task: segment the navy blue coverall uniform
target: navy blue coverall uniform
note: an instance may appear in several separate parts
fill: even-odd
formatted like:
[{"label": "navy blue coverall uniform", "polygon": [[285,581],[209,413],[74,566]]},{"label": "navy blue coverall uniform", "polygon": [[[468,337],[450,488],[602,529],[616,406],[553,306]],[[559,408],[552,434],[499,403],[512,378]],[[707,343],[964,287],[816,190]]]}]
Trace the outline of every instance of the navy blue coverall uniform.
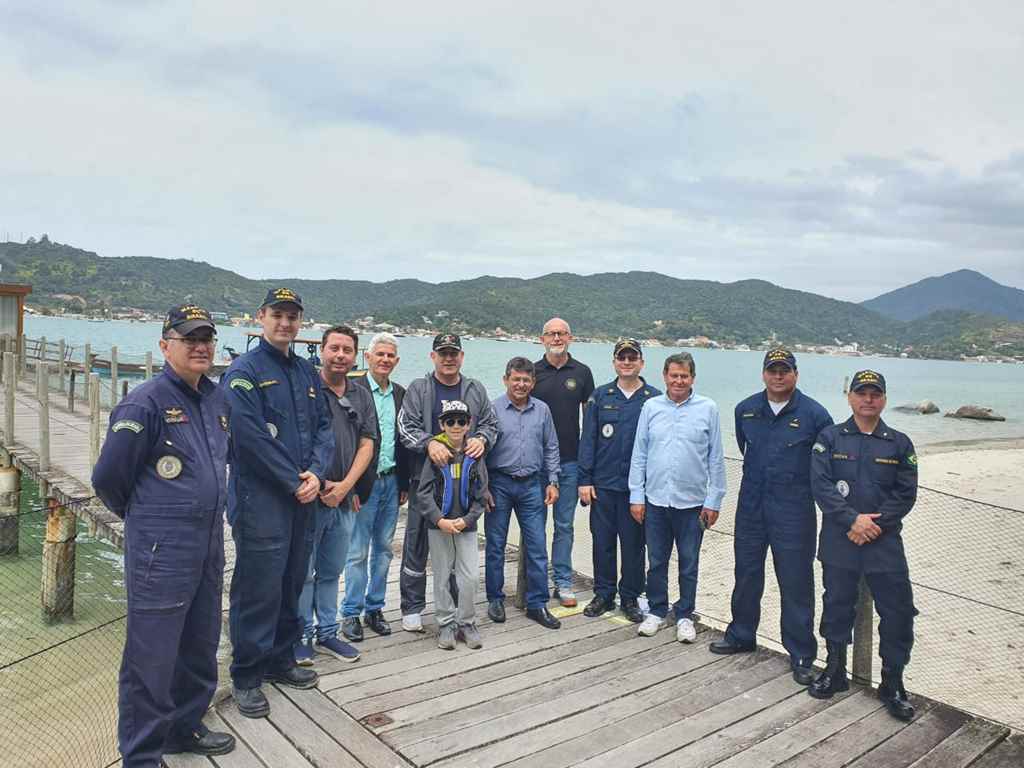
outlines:
[{"label": "navy blue coverall uniform", "polygon": [[162,374],[132,390],[112,411],[105,444],[93,472],[92,483],[98,496],[110,510],[126,521],[124,570],[128,605],[126,640],[119,678],[119,745],[125,768],[158,766],[166,741],[184,739],[198,728],[214,693],[217,680],[216,656],[220,635],[224,560],[223,515],[227,497],[226,476],[228,409],[223,391],[203,376],[196,392],[166,364]]},{"label": "navy blue coverall uniform", "polygon": [[[916,613],[901,534],[902,522],[915,503],[918,483],[917,458],[910,438],[881,421],[870,435],[861,433],[852,417],[844,423],[826,428],[818,437],[812,452],[812,486],[814,497],[824,516],[817,555],[823,566],[824,597],[820,631],[825,640],[843,645],[851,643],[860,575],[864,574],[879,615],[880,655],[886,667],[903,667],[909,662],[913,639],[913,619]],[[881,513],[874,521],[883,531],[875,540],[858,547],[846,535],[858,514]]]},{"label": "navy blue coverall uniform", "polygon": [[813,567],[817,522],[810,482],[811,448],[820,430],[834,423],[823,406],[796,388],[785,407],[776,416],[764,390],[740,402],[735,409],[735,434],[744,465],[735,520],[734,555],[735,583],[731,600],[732,619],[725,637],[737,646],[754,647],[759,623],[765,576],[765,559],[770,546],[781,597],[781,641],[794,662],[809,663],[816,657],[817,645],[814,633],[814,584]]},{"label": "navy blue coverall uniform", "polygon": [[323,481],[333,458],[334,438],[328,409],[319,394],[320,377],[310,362],[293,354],[285,355],[261,338],[258,347],[236,359],[221,380],[230,406],[231,469],[228,496],[228,517],[237,551],[230,592],[230,631],[233,648],[232,679],[237,688],[248,689],[260,687],[265,672],[294,667],[293,644],[299,641],[303,628],[297,607],[311,552],[317,500],[302,505],[294,495],[301,484],[299,474],[307,469]]},{"label": "navy blue coverall uniform", "polygon": [[644,528],[630,516],[628,478],[632,452],[638,420],[644,403],[662,392],[641,379],[642,386],[628,399],[618,387],[616,380],[595,389],[585,408],[578,458],[578,485],[595,487],[597,497],[590,508],[590,525],[593,542],[593,559],[596,595],[608,602],[614,601],[618,572],[616,551],[617,539],[622,551],[622,574],[618,586],[620,598],[627,601],[635,601],[645,588],[645,565]]}]

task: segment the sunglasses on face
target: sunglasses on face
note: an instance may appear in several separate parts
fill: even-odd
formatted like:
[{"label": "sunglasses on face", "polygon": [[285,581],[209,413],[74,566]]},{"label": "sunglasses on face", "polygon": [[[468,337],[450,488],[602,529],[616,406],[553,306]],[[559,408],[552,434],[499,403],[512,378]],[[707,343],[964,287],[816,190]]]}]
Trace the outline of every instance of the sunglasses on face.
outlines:
[{"label": "sunglasses on face", "polygon": [[442,426],[457,426],[464,427],[469,424],[469,419],[466,417],[457,417],[445,419],[441,421]]},{"label": "sunglasses on face", "polygon": [[639,360],[639,356],[635,353],[627,352],[621,352],[616,355],[616,359],[620,361],[627,362],[634,362]]}]

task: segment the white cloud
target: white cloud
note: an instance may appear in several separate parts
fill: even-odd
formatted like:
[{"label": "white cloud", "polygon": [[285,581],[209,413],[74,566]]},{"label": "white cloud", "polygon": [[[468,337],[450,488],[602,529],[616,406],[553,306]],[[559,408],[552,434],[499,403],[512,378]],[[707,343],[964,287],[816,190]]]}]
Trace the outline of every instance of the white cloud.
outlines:
[{"label": "white cloud", "polygon": [[529,277],[551,271],[655,270],[682,276],[726,280],[754,278],[859,300],[930,274],[971,266],[1011,284],[1022,284],[1024,107],[1011,74],[1024,64],[1017,36],[1024,14],[1019,4],[863,4],[841,13],[824,6],[727,4],[628,8],[618,3],[505,4],[481,3],[433,4],[403,11],[377,4],[134,3],[91,1],[67,6],[0,4],[0,69],[7,115],[0,123],[0,140],[9,150],[0,159],[0,231],[37,232],[108,255],[185,256],[260,276],[450,279],[486,273]]}]

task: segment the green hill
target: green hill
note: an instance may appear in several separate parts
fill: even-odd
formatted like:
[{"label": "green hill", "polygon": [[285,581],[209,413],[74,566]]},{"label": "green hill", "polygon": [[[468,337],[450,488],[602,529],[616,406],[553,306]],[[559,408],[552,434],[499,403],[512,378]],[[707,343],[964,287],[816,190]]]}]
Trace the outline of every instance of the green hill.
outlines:
[{"label": "green hill", "polygon": [[953,310],[991,315],[1015,322],[1024,322],[1024,291],[997,283],[981,273],[971,270],[963,269],[942,276],[930,277],[863,302],[862,306],[894,319],[907,321],[922,318],[936,311]]},{"label": "green hill", "polygon": [[326,322],[366,317],[406,328],[451,328],[470,333],[493,333],[497,327],[511,333],[536,334],[544,321],[556,314],[568,319],[577,335],[615,338],[627,335],[668,341],[702,335],[722,342],[760,344],[774,332],[781,342],[826,345],[856,342],[871,350],[894,353],[909,349],[914,356],[939,357],[985,354],[1024,355],[1024,326],[989,316],[944,310],[910,323],[888,318],[862,306],[751,279],[732,283],[678,279],[651,272],[608,273],[585,276],[558,272],[534,279],[484,277],[435,285],[417,280],[397,280],[384,283],[343,280],[253,280],[203,262],[142,257],[104,258],[94,253],[51,242],[44,236],[39,242],[0,244],[3,281],[32,283],[31,305],[49,310],[94,313],[134,308],[160,314],[174,303],[188,300],[231,315],[254,312],[269,287],[286,284],[303,294],[308,318]]}]

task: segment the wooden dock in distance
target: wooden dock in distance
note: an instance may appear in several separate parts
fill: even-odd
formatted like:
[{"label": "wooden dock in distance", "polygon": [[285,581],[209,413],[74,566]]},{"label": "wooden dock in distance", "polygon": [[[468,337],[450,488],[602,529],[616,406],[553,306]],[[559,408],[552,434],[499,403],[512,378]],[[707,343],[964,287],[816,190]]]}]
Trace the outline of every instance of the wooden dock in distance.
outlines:
[{"label": "wooden dock in distance", "polygon": [[[712,655],[707,646],[719,634],[703,627],[694,645],[678,644],[670,627],[651,638],[637,637],[636,627],[615,614],[591,619],[578,610],[564,617],[562,630],[545,630],[509,606],[509,621],[496,626],[487,619],[481,578],[477,613],[485,648],[450,652],[437,649],[431,604],[427,606],[426,635],[402,633],[396,608],[385,613],[395,632],[384,639],[367,632],[362,659],[353,665],[318,656],[319,688],[305,692],[267,685],[273,713],[263,721],[240,718],[231,698],[221,698],[205,719],[210,728],[231,730],[239,740],[236,751],[223,757],[166,756],[168,768],[359,768],[497,766],[534,767],[725,766],[729,768],[847,766],[855,768],[1018,768],[1024,764],[1024,736],[944,705],[914,696],[918,716],[908,725],[889,717],[872,691],[860,685],[828,702],[813,699],[791,679],[786,658],[768,650],[728,658]],[[91,425],[88,410],[71,412],[50,392],[49,428],[51,441],[48,472],[39,471],[39,406],[36,388],[24,378],[13,389],[14,440],[4,441],[12,463],[46,486],[46,494],[63,504],[92,494],[88,484]],[[116,544],[120,542],[120,522],[101,509],[74,508]],[[397,557],[386,605],[397,606]],[[587,580],[577,577],[581,606],[591,597]],[[506,586],[516,584],[516,563],[507,562]],[[233,561],[229,537],[227,559],[229,570]]]}]

